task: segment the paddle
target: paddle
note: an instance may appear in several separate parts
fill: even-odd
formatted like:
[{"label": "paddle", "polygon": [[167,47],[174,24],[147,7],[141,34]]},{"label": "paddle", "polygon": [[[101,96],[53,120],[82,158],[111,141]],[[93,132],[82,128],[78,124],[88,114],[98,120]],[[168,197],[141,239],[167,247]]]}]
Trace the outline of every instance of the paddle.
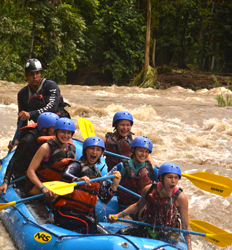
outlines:
[{"label": "paddle", "polygon": [[91,122],[88,120],[84,118],[80,118],[79,116],[78,121],[78,122],[80,129],[80,131],[84,139],[85,139],[91,136],[95,136],[94,126],[93,126],[92,122]]},{"label": "paddle", "polygon": [[[187,234],[196,235],[200,236],[205,237],[205,239],[218,246],[223,247],[227,246],[232,244],[232,233],[229,233],[209,223],[203,221],[197,220],[190,220],[191,227],[196,230],[208,232],[206,233],[192,231],[176,228],[174,228],[166,226],[156,225],[138,221],[130,220],[119,218],[115,218],[116,221],[119,221],[133,224],[151,227],[153,228],[157,228],[166,229]],[[194,224],[195,228],[193,226]]]},{"label": "paddle", "polygon": [[[43,184],[46,188],[50,190],[54,193],[58,195],[65,195],[73,192],[75,186],[85,184],[86,182],[84,181],[69,183],[64,182],[60,181],[55,181],[51,182],[44,182]],[[113,178],[118,176],[114,175],[107,175],[109,176],[105,176],[92,179],[91,180],[90,182],[94,182]]]},{"label": "paddle", "polygon": [[[86,183],[85,181],[81,181],[76,183],[69,183],[58,181],[53,181],[51,182],[44,182],[43,185],[54,193],[58,195],[65,195],[73,192],[75,186],[84,184]],[[20,200],[6,203],[0,203],[0,211],[10,206],[16,205],[16,204],[24,202],[29,200],[36,199],[40,197],[44,196],[44,194],[40,194],[38,195],[37,195]],[[91,179],[90,183],[91,182],[94,182],[104,180],[110,178],[115,178],[113,177],[121,178],[114,175],[107,175],[109,176],[105,176],[97,178]]]},{"label": "paddle", "polygon": [[23,199],[16,201],[14,201],[6,203],[0,203],[0,211],[6,208],[20,203],[25,202],[29,200],[36,199],[41,197],[45,195],[43,194],[39,194],[37,195]]},{"label": "paddle", "polygon": [[[24,120],[20,120],[16,131],[12,141],[12,144],[13,146],[17,138],[19,131],[20,127],[21,128],[23,121]],[[9,149],[8,154],[10,153],[12,149]]]},{"label": "paddle", "polygon": [[192,230],[201,232],[202,233],[206,234],[206,240],[209,241],[214,244],[221,247],[225,247],[228,245],[232,245],[232,233],[228,233],[228,232],[207,222],[199,220],[189,220]]},{"label": "paddle", "polygon": [[181,175],[187,178],[197,187],[209,192],[225,197],[227,197],[231,194],[232,190],[232,180],[228,177],[218,175],[206,172],[196,172],[198,173],[187,174],[183,174]]},{"label": "paddle", "polygon": [[186,177],[188,179],[197,187],[201,189],[215,194],[224,197],[229,197],[232,191],[232,180],[228,177],[218,175],[206,172],[196,172],[198,173],[186,174],[182,173],[182,176]]}]

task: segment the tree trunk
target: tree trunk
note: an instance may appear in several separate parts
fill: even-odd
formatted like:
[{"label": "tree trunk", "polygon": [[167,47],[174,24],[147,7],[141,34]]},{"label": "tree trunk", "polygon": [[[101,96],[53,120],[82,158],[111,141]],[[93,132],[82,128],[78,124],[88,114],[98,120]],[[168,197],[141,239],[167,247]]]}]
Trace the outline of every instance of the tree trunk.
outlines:
[{"label": "tree trunk", "polygon": [[32,58],[33,50],[34,46],[35,32],[36,21],[34,18],[33,23],[33,25],[31,39],[31,45],[29,53],[29,58]]},{"label": "tree trunk", "polygon": [[155,68],[155,60],[156,46],[156,39],[154,38],[153,42],[153,46],[152,59],[152,67]]},{"label": "tree trunk", "polygon": [[145,56],[144,69],[148,68],[149,64],[149,58],[150,42],[150,37],[151,21],[151,0],[147,0],[147,16],[146,33],[146,37],[145,52]]}]

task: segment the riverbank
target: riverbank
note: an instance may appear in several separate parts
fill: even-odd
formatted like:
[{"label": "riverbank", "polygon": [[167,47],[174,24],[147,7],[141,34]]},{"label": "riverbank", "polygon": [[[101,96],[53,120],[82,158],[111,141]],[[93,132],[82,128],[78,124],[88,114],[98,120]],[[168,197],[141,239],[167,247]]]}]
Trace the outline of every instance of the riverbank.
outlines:
[{"label": "riverbank", "polygon": [[[227,87],[232,90],[232,75],[225,75],[213,73],[188,70],[174,69],[167,67],[161,67],[157,68],[158,72],[158,78],[156,82],[154,82],[154,88],[159,89],[166,89],[175,86],[179,86],[188,89],[197,90],[207,88],[205,89],[210,89],[218,87]],[[72,73],[68,73],[67,84],[80,85],[87,85],[92,86],[96,85],[107,86],[115,85],[122,86],[128,85],[123,83],[119,84],[114,82],[110,80],[110,78],[105,72],[104,76],[99,69],[94,69],[96,70],[86,68]],[[130,79],[125,80],[125,82],[129,83]]]},{"label": "riverbank", "polygon": [[[189,70],[179,70],[169,69],[167,73],[162,69],[158,69],[158,78],[156,82],[154,82],[154,89],[167,89],[175,86],[179,86],[186,89],[191,89],[195,91],[202,89],[211,89],[219,87],[225,87],[232,90],[232,75],[223,75],[204,72],[205,73]],[[114,82],[110,82],[109,78],[106,79],[98,70],[93,71],[89,71],[85,69],[82,74],[76,72],[69,76],[67,80],[67,84],[74,85],[97,86],[97,85],[104,86],[110,86],[114,85],[123,86],[127,86],[122,84],[118,84]],[[9,82],[0,80],[0,83],[4,83],[6,84]]]}]

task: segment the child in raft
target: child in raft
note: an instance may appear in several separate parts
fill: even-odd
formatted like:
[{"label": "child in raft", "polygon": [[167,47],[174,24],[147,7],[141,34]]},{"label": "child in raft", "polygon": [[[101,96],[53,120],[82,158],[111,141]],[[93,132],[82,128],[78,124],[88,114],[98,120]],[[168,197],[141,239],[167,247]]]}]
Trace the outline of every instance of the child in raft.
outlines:
[{"label": "child in raft", "polygon": [[11,159],[9,163],[4,177],[4,181],[0,188],[0,193],[6,193],[7,188],[9,183],[11,179],[15,179],[24,176],[28,168],[31,161],[39,147],[43,142],[42,138],[48,136],[54,135],[54,131],[55,123],[59,120],[59,116],[53,113],[49,112],[45,112],[40,114],[38,118],[37,122],[21,128],[20,131],[22,131],[22,138],[19,142],[14,154]]},{"label": "child in raft", "polygon": [[[180,228],[180,224],[179,217],[181,220],[181,224],[183,229],[187,230],[191,230],[189,222],[188,211],[188,201],[182,189],[177,187],[178,182],[181,177],[181,171],[178,165],[171,163],[166,163],[161,165],[158,172],[158,184],[156,183],[148,185],[143,189],[141,197],[138,202],[133,204],[124,210],[114,215],[109,215],[110,222],[116,222],[117,218],[121,218],[126,216],[130,214],[136,213],[140,211],[145,208],[142,215],[142,220],[150,224],[165,226],[176,228]],[[118,233],[120,234],[136,236],[140,236],[150,238],[154,238],[166,241],[170,238],[172,232],[164,230],[158,230],[153,231],[147,227],[134,225],[121,229]],[[188,234],[184,234],[185,239],[188,247],[188,250],[192,250],[191,241],[191,236]]]},{"label": "child in raft", "polygon": [[[116,169],[121,172],[122,177],[121,180],[120,185],[133,192],[141,195],[143,188],[157,180],[158,173],[158,169],[151,164],[147,159],[150,153],[152,153],[153,144],[148,138],[141,136],[137,136],[134,140],[131,145],[130,149],[131,153],[131,160],[122,160],[122,162],[116,165],[117,166],[112,169]],[[118,191],[118,199],[120,210],[123,210],[132,204],[138,201],[140,199],[120,189]],[[131,215],[133,219],[138,219],[137,215]]]},{"label": "child in raft", "polygon": [[33,158],[30,164],[27,172],[27,176],[29,179],[26,186],[26,192],[30,195],[35,195],[40,193],[44,193],[46,197],[54,198],[57,196],[45,187],[43,186],[43,182],[52,181],[59,181],[63,173],[64,168],[68,165],[69,162],[76,159],[76,149],[74,145],[70,141],[72,137],[75,132],[75,124],[71,119],[67,118],[60,118],[56,123],[54,128],[55,134],[55,140],[49,140],[40,147]]},{"label": "child in raft", "polygon": [[[131,131],[131,130],[133,123],[133,117],[130,112],[126,111],[120,111],[116,113],[115,114],[113,118],[112,127],[114,127],[114,132],[108,132],[103,139],[104,142],[106,147],[106,151],[108,151],[117,154],[129,157],[130,155],[130,147],[133,141],[136,137]],[[106,156],[106,162],[108,167],[108,171],[109,171],[120,162],[121,162],[121,158],[113,156],[107,155]],[[148,159],[152,164],[152,165],[157,166],[157,164],[149,154]]]},{"label": "child in raft", "polygon": [[75,182],[84,181],[87,183],[75,187],[74,191],[70,194],[58,197],[52,204],[54,208],[53,210],[55,222],[58,226],[81,233],[89,234],[102,233],[104,234],[109,233],[97,223],[97,219],[95,213],[95,206],[99,198],[103,203],[107,204],[115,194],[117,192],[117,188],[120,181],[121,175],[119,171],[112,172],[118,177],[113,178],[112,184],[105,182],[90,182],[91,179],[101,177],[101,173],[98,169],[95,164],[100,163],[100,159],[103,154],[105,147],[103,140],[95,135],[84,140],[83,147],[83,154],[80,160],[72,162],[66,167],[62,176],[62,180],[66,182]]}]

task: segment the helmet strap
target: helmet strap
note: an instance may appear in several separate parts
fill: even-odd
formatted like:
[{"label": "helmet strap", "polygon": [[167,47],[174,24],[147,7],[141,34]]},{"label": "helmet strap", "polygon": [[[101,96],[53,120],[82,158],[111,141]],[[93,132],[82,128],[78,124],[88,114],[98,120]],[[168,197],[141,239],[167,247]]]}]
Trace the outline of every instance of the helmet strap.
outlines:
[{"label": "helmet strap", "polygon": [[166,174],[165,173],[161,175],[162,181],[161,179],[161,183],[163,184],[164,187],[164,178]]}]

